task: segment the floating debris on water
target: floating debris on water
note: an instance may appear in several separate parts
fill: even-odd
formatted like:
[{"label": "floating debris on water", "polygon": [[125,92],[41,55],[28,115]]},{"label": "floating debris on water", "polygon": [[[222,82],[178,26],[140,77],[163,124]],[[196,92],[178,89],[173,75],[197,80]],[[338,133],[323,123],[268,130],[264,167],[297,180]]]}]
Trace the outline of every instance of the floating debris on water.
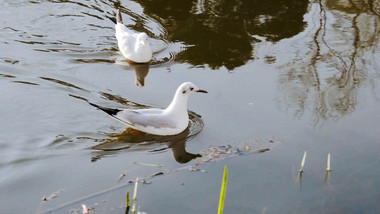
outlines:
[{"label": "floating debris on water", "polygon": [[150,177],[160,176],[158,175],[163,175],[165,173],[163,172],[159,172],[154,174]]},{"label": "floating debris on water", "polygon": [[145,179],[143,179],[142,183],[145,184],[152,184],[152,182],[149,182]]},{"label": "floating debris on water", "polygon": [[190,166],[189,171],[197,171],[207,173],[207,171],[206,170],[193,167],[191,167]]},{"label": "floating debris on water", "polygon": [[243,151],[247,152],[251,150],[251,145],[249,144],[243,144]]},{"label": "floating debris on water", "polygon": [[228,158],[255,153],[261,153],[269,151],[279,144],[283,142],[282,141],[274,139],[270,139],[271,146],[269,147],[264,148],[255,150],[252,150],[254,145],[254,144],[259,145],[261,148],[264,144],[261,139],[257,139],[252,143],[244,143],[243,145],[239,146],[234,146],[230,145],[224,146],[214,146],[210,147],[205,151],[201,152],[202,157],[195,159],[199,161],[194,165],[198,166],[203,164],[204,163],[218,161],[223,159]]},{"label": "floating debris on water", "polygon": [[122,173],[119,178],[117,182],[118,184],[124,177],[125,179],[126,175],[125,173]]},{"label": "floating debris on water", "polygon": [[[227,158],[231,158],[245,155],[256,154],[266,152],[271,150],[283,142],[281,140],[273,139],[269,140],[270,146],[264,148],[253,150],[254,146],[258,146],[263,147],[264,144],[262,139],[256,140],[251,143],[245,143],[239,146],[225,145],[227,146],[216,146],[210,147],[206,150],[199,153],[203,156],[194,159],[198,161],[194,164],[172,169],[168,169],[160,171],[150,175],[144,176],[142,183],[149,184],[147,181],[157,176],[186,170],[194,172],[201,172],[206,173],[207,171],[203,169],[197,168],[204,164],[219,161]],[[59,209],[90,198],[104,194],[117,189],[125,187],[131,183],[135,183],[135,189],[133,200],[134,205],[136,199],[135,194],[137,194],[137,186],[138,181],[129,180],[124,183],[121,183],[112,187],[82,197],[71,201],[52,209],[46,210],[40,213],[50,213]],[[158,167],[162,167],[162,165],[152,164],[147,164],[135,162],[135,164],[145,165]],[[136,213],[136,204],[131,213]],[[124,177],[122,173],[119,179],[121,179]]]},{"label": "floating debris on water", "polygon": [[82,213],[85,214],[89,214],[89,212],[87,206],[84,204],[82,204]]},{"label": "floating debris on water", "polygon": [[253,153],[261,153],[271,150],[268,148],[263,148],[265,149],[261,149],[253,151]]},{"label": "floating debris on water", "polygon": [[134,164],[146,166],[161,167],[163,167],[163,165],[157,164],[144,163],[138,162],[134,162]]},{"label": "floating debris on water", "polygon": [[64,190],[65,189],[61,189],[53,193],[46,197],[45,195],[42,199],[42,201],[48,201],[52,199],[57,197],[59,193],[63,192]]}]

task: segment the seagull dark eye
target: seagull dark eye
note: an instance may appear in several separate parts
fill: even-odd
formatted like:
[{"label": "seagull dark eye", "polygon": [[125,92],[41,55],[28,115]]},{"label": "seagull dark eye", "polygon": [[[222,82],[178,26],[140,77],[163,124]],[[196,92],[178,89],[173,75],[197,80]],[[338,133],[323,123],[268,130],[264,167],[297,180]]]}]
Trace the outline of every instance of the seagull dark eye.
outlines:
[{"label": "seagull dark eye", "polygon": [[194,88],[192,87],[190,87],[190,89],[192,92]]}]

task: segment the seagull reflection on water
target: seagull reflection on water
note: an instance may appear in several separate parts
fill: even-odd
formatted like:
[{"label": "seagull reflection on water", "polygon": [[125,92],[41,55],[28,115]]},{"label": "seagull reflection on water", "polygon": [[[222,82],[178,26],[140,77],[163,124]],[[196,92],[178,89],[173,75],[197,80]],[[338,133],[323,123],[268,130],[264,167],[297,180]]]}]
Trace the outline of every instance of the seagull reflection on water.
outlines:
[{"label": "seagull reflection on water", "polygon": [[130,70],[134,69],[135,71],[136,78],[135,79],[135,84],[140,87],[143,87],[145,84],[145,79],[149,72],[150,66],[150,64],[148,63],[134,63],[120,57],[118,57],[115,61],[115,63],[121,66],[126,70]]},{"label": "seagull reflection on water", "polygon": [[136,64],[132,66],[135,70],[135,73],[136,77],[135,82],[137,86],[143,87],[145,83],[145,78],[147,75],[149,71],[149,64]]},{"label": "seagull reflection on water", "polygon": [[[97,150],[91,160],[93,162],[107,156],[116,155],[122,151],[132,151],[147,150],[153,153],[157,153],[165,151],[170,148],[172,151],[173,156],[176,161],[183,164],[188,162],[202,155],[198,154],[193,154],[186,151],[186,142],[190,140],[198,134],[199,132],[192,135],[189,126],[186,130],[179,134],[171,136],[161,136],[153,135],[145,133],[135,130],[131,128],[128,128],[121,133],[115,134],[106,134],[111,138],[103,140],[103,142],[97,145],[92,147],[93,150]],[[157,148],[163,145],[167,145],[162,148]]]}]

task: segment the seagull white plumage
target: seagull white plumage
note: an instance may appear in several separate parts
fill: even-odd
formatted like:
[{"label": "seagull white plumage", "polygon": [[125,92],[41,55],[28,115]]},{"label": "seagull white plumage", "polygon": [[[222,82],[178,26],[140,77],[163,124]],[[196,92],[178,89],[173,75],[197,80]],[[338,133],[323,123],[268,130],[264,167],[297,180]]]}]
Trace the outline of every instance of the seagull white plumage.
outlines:
[{"label": "seagull white plumage", "polygon": [[189,97],[196,92],[207,93],[207,91],[200,89],[194,84],[190,82],[185,82],[180,85],[176,91],[173,99],[169,106],[165,109],[152,108],[146,109],[115,109],[103,107],[92,103],[88,103],[105,112],[117,120],[134,129],[147,133],[157,135],[175,135],[180,133],[186,129],[189,123],[189,119],[187,105]]},{"label": "seagull white plumage", "polygon": [[141,33],[136,33],[128,29],[123,23],[121,14],[119,10],[117,10],[115,29],[115,35],[117,39],[119,49],[123,56],[129,60],[138,63],[145,63],[149,62],[152,58],[152,54],[153,54],[150,43],[149,43],[147,34],[143,32]]}]

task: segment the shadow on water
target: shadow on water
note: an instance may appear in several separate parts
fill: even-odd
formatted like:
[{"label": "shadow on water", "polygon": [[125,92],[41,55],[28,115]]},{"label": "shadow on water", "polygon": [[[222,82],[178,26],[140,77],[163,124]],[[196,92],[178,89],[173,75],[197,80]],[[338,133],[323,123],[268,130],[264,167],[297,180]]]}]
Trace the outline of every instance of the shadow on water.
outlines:
[{"label": "shadow on water", "polygon": [[[296,52],[290,59],[286,59],[286,63],[280,66],[282,73],[279,78],[279,86],[286,108],[293,110],[296,117],[301,117],[308,108],[313,110],[313,125],[320,126],[324,121],[337,120],[352,113],[356,109],[360,89],[369,86],[375,91],[374,77],[378,76],[379,66],[376,59],[376,54],[378,50],[380,27],[379,5],[375,6],[374,2],[360,1],[340,1],[328,0],[326,1],[318,1],[311,4],[310,23],[314,23],[306,33],[305,42],[299,45],[297,38],[290,44]],[[278,53],[280,58],[283,53]]]},{"label": "shadow on water", "polygon": [[189,112],[189,120],[190,120],[188,128],[180,134],[171,136],[160,136],[148,134],[128,128],[121,133],[105,133],[110,138],[104,139],[96,140],[99,144],[91,148],[97,151],[93,152],[92,162],[96,161],[104,157],[115,155],[121,152],[132,151],[145,151],[147,150],[152,153],[156,153],[171,149],[175,160],[179,163],[186,163],[197,157],[202,156],[199,154],[193,154],[186,151],[186,142],[190,141],[200,133],[204,126],[200,116],[193,112]]}]

